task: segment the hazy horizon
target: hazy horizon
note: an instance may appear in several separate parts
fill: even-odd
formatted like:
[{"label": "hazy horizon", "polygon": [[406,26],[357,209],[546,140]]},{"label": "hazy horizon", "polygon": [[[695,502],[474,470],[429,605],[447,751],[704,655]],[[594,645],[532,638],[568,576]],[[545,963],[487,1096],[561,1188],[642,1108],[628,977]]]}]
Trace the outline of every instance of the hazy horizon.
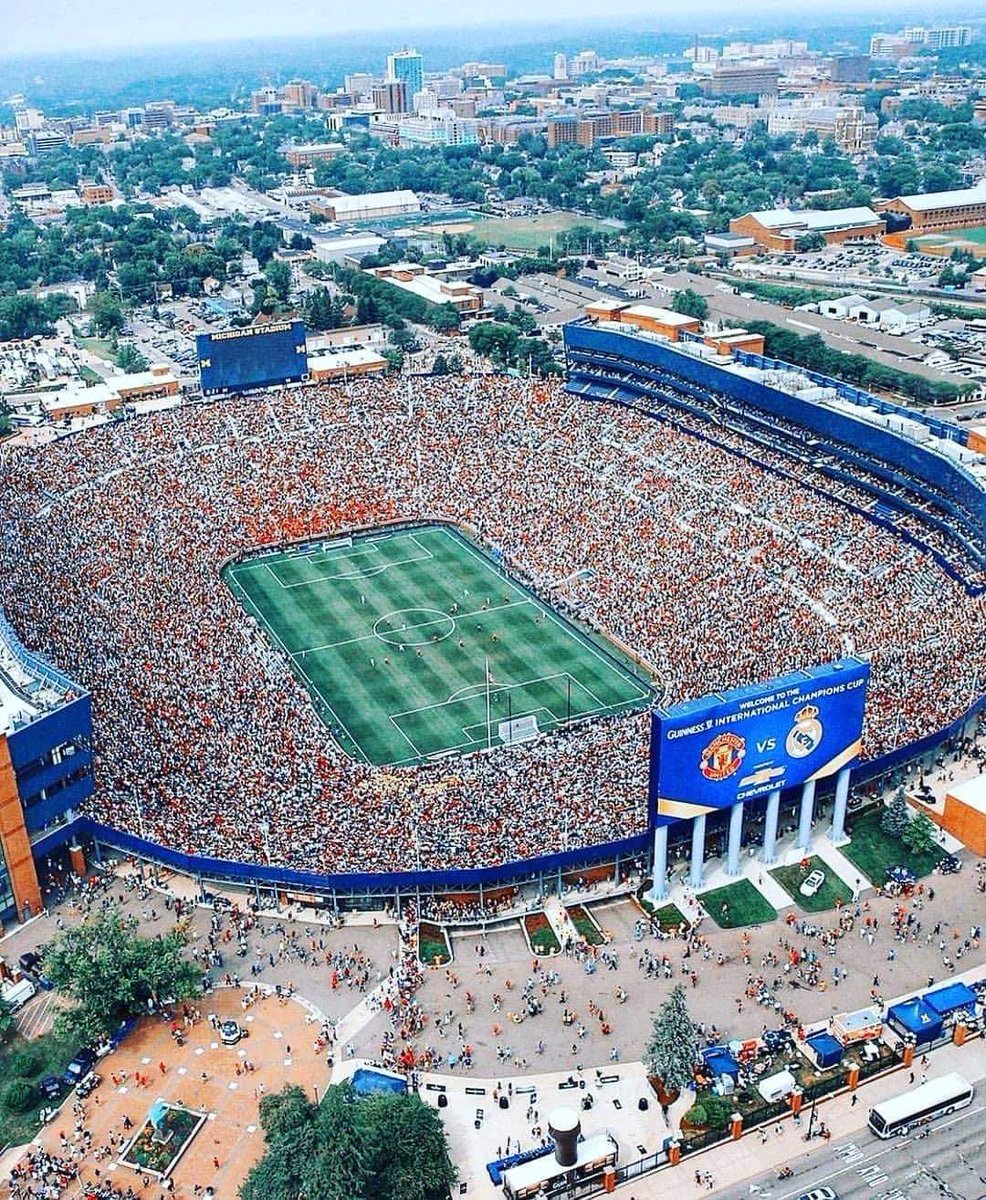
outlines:
[{"label": "hazy horizon", "polygon": [[846,17],[857,23],[871,17],[874,25],[895,27],[912,22],[982,20],[982,8],[964,2],[935,5],[907,4],[891,11],[874,0],[813,0],[794,6],[787,0],[763,0],[754,13],[723,0],[698,0],[684,17],[676,4],[655,9],[651,0],[622,0],[617,13],[603,0],[542,0],[534,20],[530,5],[520,0],[500,0],[495,13],[465,11],[452,0],[431,0],[427,6],[412,9],[393,0],[364,0],[358,11],[313,10],[307,0],[281,0],[275,11],[266,0],[216,0],[204,7],[199,0],[172,0],[168,6],[144,8],[124,0],[36,0],[6,14],[0,59],[122,50],[311,36],[318,38],[370,33],[380,36],[392,32],[397,45],[418,32],[445,27],[494,30],[499,26],[529,25],[533,32],[562,21],[646,21],[652,29],[670,32],[708,32],[712,21],[725,29],[754,31],[784,19],[819,23],[829,28]]}]

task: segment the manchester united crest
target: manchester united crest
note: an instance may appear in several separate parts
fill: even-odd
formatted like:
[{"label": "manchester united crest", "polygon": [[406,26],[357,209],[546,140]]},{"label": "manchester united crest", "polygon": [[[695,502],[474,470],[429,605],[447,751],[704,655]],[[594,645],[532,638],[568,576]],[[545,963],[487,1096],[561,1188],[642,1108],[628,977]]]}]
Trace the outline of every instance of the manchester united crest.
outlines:
[{"label": "manchester united crest", "polygon": [[823,735],[823,727],[818,718],[819,710],[816,706],[808,704],[796,714],[794,727],[787,735],[785,746],[788,755],[793,758],[804,758],[811,754],[820,745]]},{"label": "manchester united crest", "polygon": [[746,750],[746,743],[744,738],[734,733],[724,733],[716,736],[702,752],[700,763],[700,770],[704,777],[712,781],[722,781],[733,775],[742,764]]}]

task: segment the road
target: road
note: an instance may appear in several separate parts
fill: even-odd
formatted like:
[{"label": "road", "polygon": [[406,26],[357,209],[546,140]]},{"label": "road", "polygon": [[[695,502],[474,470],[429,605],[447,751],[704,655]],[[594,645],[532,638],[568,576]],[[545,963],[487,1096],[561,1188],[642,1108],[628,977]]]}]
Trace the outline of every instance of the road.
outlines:
[{"label": "road", "polygon": [[928,1135],[882,1141],[865,1130],[852,1138],[833,1143],[823,1155],[815,1155],[807,1169],[797,1168],[794,1178],[780,1182],[774,1172],[715,1193],[724,1200],[750,1200],[750,1196],[765,1200],[796,1200],[812,1188],[826,1185],[836,1192],[840,1200],[922,1200],[938,1195],[949,1200],[979,1200],[986,1195],[986,1144],[982,1136],[986,1105],[977,1097],[972,1106],[949,1119],[930,1125]]}]

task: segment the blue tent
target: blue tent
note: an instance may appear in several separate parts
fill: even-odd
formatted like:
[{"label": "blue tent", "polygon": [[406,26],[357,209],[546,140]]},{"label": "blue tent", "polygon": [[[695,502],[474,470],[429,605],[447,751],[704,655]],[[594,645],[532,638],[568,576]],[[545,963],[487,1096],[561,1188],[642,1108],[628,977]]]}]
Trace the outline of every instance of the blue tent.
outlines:
[{"label": "blue tent", "polygon": [[964,1009],[974,1014],[976,1003],[976,993],[969,987],[962,983],[954,983],[943,987],[931,992],[924,993],[923,999],[926,1005],[942,1017],[947,1016],[956,1011]]},{"label": "blue tent", "polygon": [[709,1070],[717,1077],[727,1075],[731,1077],[734,1081],[738,1081],[740,1067],[737,1060],[726,1046],[713,1046],[702,1051],[702,1057]]},{"label": "blue tent", "polygon": [[357,1095],[366,1095],[378,1092],[391,1092],[404,1095],[407,1091],[406,1081],[397,1076],[367,1068],[361,1068],[356,1070],[351,1079],[352,1086]]},{"label": "blue tent", "polygon": [[827,1068],[838,1065],[842,1060],[843,1048],[839,1041],[827,1033],[819,1033],[806,1039],[808,1045],[811,1049],[820,1068]]},{"label": "blue tent", "polygon": [[921,997],[914,997],[889,1008],[887,1015],[887,1023],[899,1033],[913,1035],[917,1043],[932,1041],[942,1034],[942,1018],[936,1011],[928,1006]]}]

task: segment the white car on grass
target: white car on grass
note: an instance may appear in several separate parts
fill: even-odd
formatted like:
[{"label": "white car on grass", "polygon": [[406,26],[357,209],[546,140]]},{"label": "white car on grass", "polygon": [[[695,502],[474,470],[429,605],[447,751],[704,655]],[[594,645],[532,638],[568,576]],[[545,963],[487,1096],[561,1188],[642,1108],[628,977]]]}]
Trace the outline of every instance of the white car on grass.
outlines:
[{"label": "white car on grass", "polygon": [[799,891],[802,896],[809,897],[815,896],[825,882],[825,875],[823,871],[816,869],[809,873],[800,886]]}]

